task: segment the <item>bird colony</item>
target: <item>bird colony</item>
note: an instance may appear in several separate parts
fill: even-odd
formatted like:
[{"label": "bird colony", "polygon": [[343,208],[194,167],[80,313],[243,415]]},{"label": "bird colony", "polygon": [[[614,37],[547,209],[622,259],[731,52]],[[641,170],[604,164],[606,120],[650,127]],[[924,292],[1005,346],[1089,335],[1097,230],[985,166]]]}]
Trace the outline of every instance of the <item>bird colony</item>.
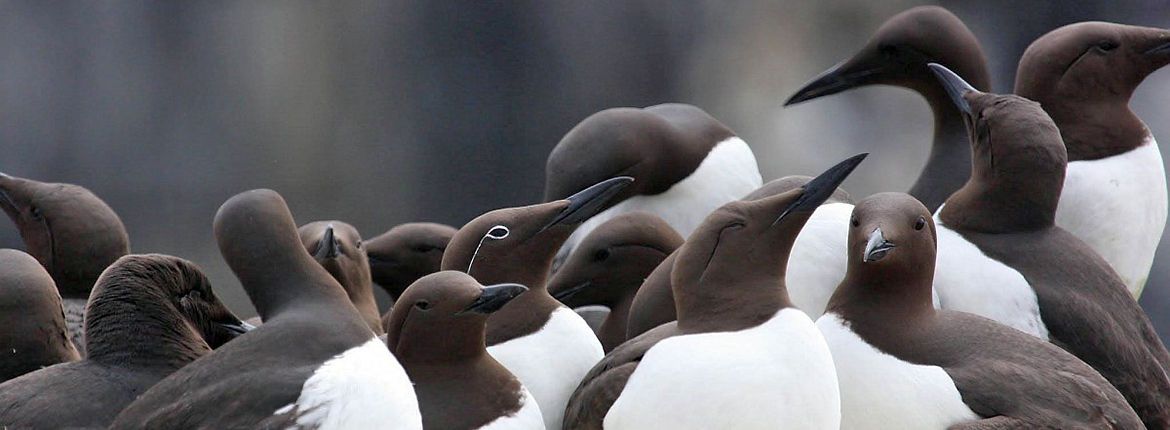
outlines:
[{"label": "bird colony", "polygon": [[[398,225],[371,240],[340,219],[297,223],[280,193],[267,189],[244,191],[224,202],[212,220],[215,243],[260,315],[243,322],[221,302],[199,266],[176,256],[131,253],[129,236],[114,209],[83,187],[0,174],[0,205],[24,240],[25,251],[0,250],[0,428],[611,429],[1170,429],[1170,355],[1136,301],[1145,288],[1170,288],[1146,283],[1167,215],[1167,184],[1158,143],[1127,102],[1141,81],[1170,62],[1170,30],[1089,21],[1056,29],[1034,41],[1020,59],[1014,89],[991,90],[986,59],[975,36],[957,17],[942,8],[921,6],[891,17],[856,54],[812,79],[785,103],[792,106],[868,85],[895,85],[917,92],[930,104],[935,128],[926,165],[912,187],[856,199],[840,187],[855,169],[883,169],[857,154],[810,176],[788,176],[764,183],[748,143],[699,107],[681,104],[606,109],[586,118],[566,133],[547,158],[544,202],[488,211],[458,228],[425,222]],[[395,299],[392,308],[380,310],[372,295],[376,285]]]}]

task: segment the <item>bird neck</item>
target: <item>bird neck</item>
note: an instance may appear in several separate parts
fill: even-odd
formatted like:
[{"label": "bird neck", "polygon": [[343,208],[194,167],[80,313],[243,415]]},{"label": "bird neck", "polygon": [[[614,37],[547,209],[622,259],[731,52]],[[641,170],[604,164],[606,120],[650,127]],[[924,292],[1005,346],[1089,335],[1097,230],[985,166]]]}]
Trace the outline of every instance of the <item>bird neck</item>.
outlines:
[{"label": "bird neck", "polygon": [[151,299],[136,293],[123,294],[107,291],[100,297],[95,297],[89,304],[85,321],[85,339],[87,358],[100,363],[122,367],[151,367],[176,370],[212,351],[197,331],[169,302]]},{"label": "bird neck", "polygon": [[971,150],[966,125],[960,111],[955,107],[946,94],[937,84],[917,90],[926,98],[934,118],[934,131],[931,148],[927,161],[909,193],[920,200],[933,212],[946,200],[949,195],[963,186],[970,176],[971,166]]}]

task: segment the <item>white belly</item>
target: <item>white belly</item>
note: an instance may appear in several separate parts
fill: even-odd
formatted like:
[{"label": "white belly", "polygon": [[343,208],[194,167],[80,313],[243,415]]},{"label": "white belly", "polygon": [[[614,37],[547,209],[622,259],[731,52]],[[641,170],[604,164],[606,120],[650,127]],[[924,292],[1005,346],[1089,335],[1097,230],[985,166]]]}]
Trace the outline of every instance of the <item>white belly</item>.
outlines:
[{"label": "white belly", "polygon": [[537,403],[532,397],[528,390],[522,387],[521,408],[515,414],[501,417],[479,428],[481,430],[544,430],[546,427],[541,411]]},{"label": "white belly", "polygon": [[535,333],[489,347],[488,352],[518,378],[536,400],[544,416],[545,425],[550,429],[559,429],[568,400],[571,395],[585,375],[604,355],[602,347],[596,336],[583,319],[570,309],[562,307],[554,311],[546,325]]},{"label": "white belly", "polygon": [[1036,294],[1024,277],[1016,270],[987,256],[973,244],[964,239],[961,235],[946,227],[936,215],[937,251],[934,285],[941,308],[971,313],[991,319],[1045,340],[1049,339],[1048,331],[1041,318]]},{"label": "white belly", "polygon": [[1146,282],[1167,217],[1167,187],[1162,158],[1156,141],[1151,137],[1146,144],[1126,153],[1098,160],[1069,162],[1056,217],[1057,224],[1082,240],[1095,250],[1113,267],[1135,297],[1139,296]]},{"label": "white belly", "polygon": [[662,193],[655,195],[638,195],[625,200],[592,217],[575,230],[558,254],[557,260],[562,261],[591,231],[605,222],[621,214],[639,211],[651,213],[660,217],[685,239],[714,210],[731,201],[738,200],[762,185],[762,179],[754,156],[749,146],[740,138],[732,137],[717,144],[692,174]]},{"label": "white belly", "polygon": [[819,318],[816,324],[824,336],[834,358],[840,387],[842,413],[840,429],[844,430],[865,429],[879,429],[900,430],[919,429],[928,430],[945,429],[952,425],[981,418],[964,403],[950,376],[940,367],[914,364],[902,361],[871,346],[849,329],[837,314],[830,313]]},{"label": "white belly", "polygon": [[674,337],[662,341],[649,350],[604,419],[605,429],[837,429],[840,421],[840,403],[836,375],[828,347],[810,319],[801,311],[789,308],[782,310],[766,323],[743,331],[699,334]]},{"label": "white belly", "polygon": [[296,418],[296,425],[301,428],[332,429],[381,428],[406,429],[422,429],[422,420],[413,386],[404,370],[385,345],[375,337],[365,343],[349,350],[323,363],[304,384],[297,401],[275,411],[277,415],[292,413]]}]

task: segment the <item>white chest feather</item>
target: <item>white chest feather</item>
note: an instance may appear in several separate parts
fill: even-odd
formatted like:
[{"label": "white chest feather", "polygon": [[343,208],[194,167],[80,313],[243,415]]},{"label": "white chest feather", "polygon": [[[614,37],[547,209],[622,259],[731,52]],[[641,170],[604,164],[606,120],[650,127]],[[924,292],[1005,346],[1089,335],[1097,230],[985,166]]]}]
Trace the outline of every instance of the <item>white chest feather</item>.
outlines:
[{"label": "white chest feather", "polygon": [[844,430],[863,429],[887,429],[894,430],[917,429],[944,429],[958,423],[980,419],[964,402],[950,377],[941,367],[908,363],[876,349],[851,331],[838,315],[831,313],[820,317],[816,324],[823,334],[834,357],[840,388],[842,415],[840,428]]},{"label": "white chest feather", "polygon": [[604,355],[602,346],[586,322],[572,310],[562,307],[554,311],[546,325],[535,333],[488,347],[489,354],[512,372],[532,394],[544,416],[546,425],[549,429],[559,429],[568,400],[584,376]]},{"label": "white chest feather", "polygon": [[983,316],[1045,340],[1049,338],[1048,331],[1041,318],[1036,294],[1024,277],[1016,270],[987,256],[975,245],[969,242],[956,232],[947,228],[936,215],[935,219],[937,232],[937,258],[934,285],[942,309],[956,310]]},{"label": "white chest feather", "polygon": [[625,213],[640,211],[651,213],[660,217],[685,238],[713,211],[728,202],[739,199],[761,186],[762,180],[755,158],[749,146],[740,138],[733,137],[716,144],[693,173],[661,194],[652,195],[638,195],[623,201],[592,217],[575,230],[561,250],[562,254],[572,249],[595,228],[612,218]]},{"label": "white chest feather", "polygon": [[766,323],[743,331],[688,335],[666,339],[649,350],[604,419],[605,429],[837,429],[840,421],[840,404],[836,374],[828,347],[812,322],[803,312],[790,308],[782,310]]},{"label": "white chest feather", "polygon": [[522,387],[521,408],[515,414],[501,417],[479,428],[481,430],[544,430],[546,427],[540,408],[527,389]]},{"label": "white chest feather", "polygon": [[375,428],[422,429],[422,420],[413,386],[404,370],[385,345],[375,337],[365,343],[349,350],[323,363],[304,384],[300,395],[296,402],[274,411],[278,415],[290,413],[295,417],[296,428],[334,429]]},{"label": "white chest feather", "polygon": [[1162,158],[1157,144],[1151,136],[1146,144],[1126,153],[1098,160],[1069,162],[1056,217],[1057,224],[1085,242],[1110,263],[1135,297],[1139,296],[1148,276],[1167,217],[1167,187]]},{"label": "white chest feather", "polygon": [[831,203],[823,205],[816,210],[799,234],[793,246],[787,266],[786,282],[791,302],[798,308],[806,312],[811,318],[815,318],[823,313],[830,297],[844,277],[847,266],[847,244],[849,224],[853,205],[842,203]]}]

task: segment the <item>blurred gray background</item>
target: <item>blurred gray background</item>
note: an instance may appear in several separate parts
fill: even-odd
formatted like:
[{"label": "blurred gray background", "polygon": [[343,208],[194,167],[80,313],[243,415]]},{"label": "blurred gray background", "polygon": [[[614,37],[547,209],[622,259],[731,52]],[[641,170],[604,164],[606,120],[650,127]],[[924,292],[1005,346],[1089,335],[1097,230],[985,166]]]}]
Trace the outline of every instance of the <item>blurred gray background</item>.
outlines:
[{"label": "blurred gray background", "polygon": [[[407,221],[432,221],[458,225],[489,209],[537,202],[542,196],[545,157],[565,132],[588,115],[604,108],[678,101],[699,105],[737,131],[754,149],[765,180],[791,174],[814,174],[830,164],[862,150],[874,153],[845,186],[854,196],[908,188],[926,157],[932,124],[927,104],[910,91],[887,87],[862,89],[784,109],[781,103],[808,79],[859,49],[884,19],[921,2],[856,0],[736,1],[557,0],[500,2],[398,1],[0,2],[0,171],[44,181],[78,183],[96,192],[118,212],[130,231],[133,252],[162,252],[192,259],[208,272],[220,296],[244,317],[255,312],[220,256],[211,233],[211,220],[220,203],[236,193],[261,186],[282,192],[300,223],[324,219],[345,219],[369,237]],[[993,90],[1010,92],[1018,58],[1031,41],[1057,26],[1090,19],[1170,28],[1170,4],[1163,0],[1009,1],[941,1],[965,21],[981,40],[992,64]],[[1147,78],[1131,104],[1170,152],[1170,69]],[[1142,302],[1165,339],[1170,330],[1170,243],[1165,239]],[[0,247],[23,248],[14,226],[0,221]]]}]

